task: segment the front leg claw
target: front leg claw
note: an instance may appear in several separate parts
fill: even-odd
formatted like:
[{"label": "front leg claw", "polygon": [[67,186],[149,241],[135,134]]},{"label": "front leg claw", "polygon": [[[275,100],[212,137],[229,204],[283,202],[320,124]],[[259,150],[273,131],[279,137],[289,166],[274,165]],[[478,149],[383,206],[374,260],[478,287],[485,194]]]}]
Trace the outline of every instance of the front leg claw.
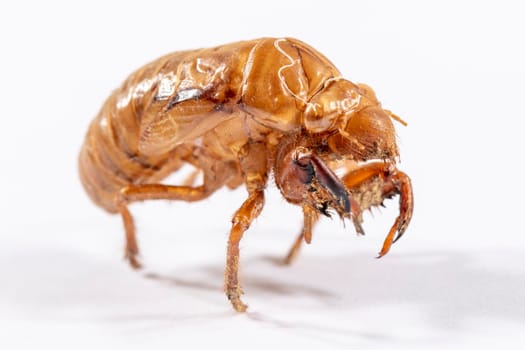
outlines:
[{"label": "front leg claw", "polygon": [[391,175],[391,185],[393,183],[394,193],[399,194],[400,198],[399,206],[400,208],[400,213],[385,239],[383,246],[377,258],[380,258],[388,253],[392,244],[401,238],[405,232],[411,220],[413,211],[413,198],[412,187],[410,179],[405,173],[398,171]]}]

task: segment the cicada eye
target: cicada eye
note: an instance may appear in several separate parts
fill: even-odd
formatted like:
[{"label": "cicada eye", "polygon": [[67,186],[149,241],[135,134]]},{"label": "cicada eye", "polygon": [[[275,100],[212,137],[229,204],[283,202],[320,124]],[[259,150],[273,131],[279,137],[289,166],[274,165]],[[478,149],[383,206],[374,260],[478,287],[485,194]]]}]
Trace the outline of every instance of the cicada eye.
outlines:
[{"label": "cicada eye", "polygon": [[332,136],[328,139],[328,143],[331,149],[335,152],[348,155],[357,160],[382,159],[393,159],[398,156],[395,130],[390,116],[378,106],[372,106],[364,109],[352,115],[349,119],[345,127],[336,134]]},{"label": "cicada eye", "polygon": [[378,102],[376,95],[374,91],[371,87],[367,85],[362,83],[358,83],[359,91],[360,94],[365,97],[369,100],[374,102]]}]

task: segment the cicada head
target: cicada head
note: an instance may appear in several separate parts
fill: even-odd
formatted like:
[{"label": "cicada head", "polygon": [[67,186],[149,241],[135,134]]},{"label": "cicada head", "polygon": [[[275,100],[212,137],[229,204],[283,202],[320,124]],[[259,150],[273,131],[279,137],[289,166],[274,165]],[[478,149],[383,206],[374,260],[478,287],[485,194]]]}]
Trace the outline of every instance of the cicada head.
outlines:
[{"label": "cicada head", "polygon": [[311,132],[319,133],[332,131],[333,134],[328,137],[328,144],[332,152],[356,160],[385,159],[394,161],[399,155],[397,146],[395,129],[391,119],[395,119],[405,125],[401,119],[389,111],[383,109],[374,92],[370,87],[364,84],[355,84],[344,79],[336,80],[320,92],[313,98],[305,113],[305,127]]}]

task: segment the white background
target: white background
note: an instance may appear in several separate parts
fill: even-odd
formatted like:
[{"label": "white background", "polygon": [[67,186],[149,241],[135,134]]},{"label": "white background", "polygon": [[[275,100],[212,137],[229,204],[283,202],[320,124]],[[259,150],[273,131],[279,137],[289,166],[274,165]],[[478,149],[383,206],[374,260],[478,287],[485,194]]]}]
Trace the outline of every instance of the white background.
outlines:
[{"label": "white background", "polygon": [[[0,68],[0,345],[1,349],[36,348],[150,348],[300,348],[462,348],[492,346],[519,348],[525,344],[525,289],[522,158],[524,153],[525,43],[524,9],[515,2],[425,2],[313,1],[303,0],[294,4],[267,0],[259,2],[195,1],[106,4],[76,4],[47,1],[0,4],[1,63]],[[265,36],[293,36],[305,41],[329,57],[349,79],[372,85],[384,106],[408,120],[408,128],[397,125],[402,157],[401,168],[413,178],[415,197],[414,219],[406,234],[383,260],[373,259],[397,212],[397,200],[387,202],[388,209],[365,216],[366,237],[356,237],[351,227],[344,228],[338,220],[324,220],[293,266],[284,268],[273,262],[285,255],[301,224],[300,209],[283,202],[275,188],[269,188],[266,209],[242,241],[241,269],[249,312],[236,315],[221,292],[229,218],[245,197],[245,190],[221,191],[199,204],[157,202],[133,205],[146,270],[134,273],[122,260],[123,228],[119,217],[106,214],[90,203],[79,183],[75,161],[87,127],[106,97],[132,70],[167,52]]]}]

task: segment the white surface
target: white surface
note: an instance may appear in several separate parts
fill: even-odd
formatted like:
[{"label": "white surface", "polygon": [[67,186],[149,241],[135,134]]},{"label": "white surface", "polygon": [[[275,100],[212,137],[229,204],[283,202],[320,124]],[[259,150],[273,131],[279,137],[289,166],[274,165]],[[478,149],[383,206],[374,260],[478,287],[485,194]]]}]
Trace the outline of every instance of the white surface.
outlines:
[{"label": "white surface", "polygon": [[[329,1],[285,5],[283,1],[263,1],[258,7],[220,2],[179,3],[171,2],[144,5],[79,4],[41,2],[0,5],[2,118],[0,142],[0,345],[1,349],[36,348],[178,348],[322,348],[462,348],[525,345],[525,288],[522,168],[525,64],[523,8],[503,2],[353,2],[341,7]],[[300,227],[300,210],[287,204],[270,188],[266,209],[242,242],[242,276],[249,312],[235,315],[221,291],[229,217],[244,199],[244,191],[222,191],[200,204],[154,203],[133,206],[146,270],[136,274],[121,259],[123,229],[119,217],[106,215],[91,204],[81,189],[76,172],[76,158],[86,127],[108,94],[135,68],[169,51],[212,45],[262,36],[295,36],[326,53],[349,79],[372,85],[385,106],[409,121],[409,128],[398,127],[402,156],[401,168],[413,178],[416,209],[408,232],[385,259],[373,259],[397,211],[396,201],[389,202],[387,209],[365,218],[366,237],[360,238],[336,221],[324,220],[315,232],[313,244],[305,248],[294,266],[285,269],[271,262],[284,255]]]}]

